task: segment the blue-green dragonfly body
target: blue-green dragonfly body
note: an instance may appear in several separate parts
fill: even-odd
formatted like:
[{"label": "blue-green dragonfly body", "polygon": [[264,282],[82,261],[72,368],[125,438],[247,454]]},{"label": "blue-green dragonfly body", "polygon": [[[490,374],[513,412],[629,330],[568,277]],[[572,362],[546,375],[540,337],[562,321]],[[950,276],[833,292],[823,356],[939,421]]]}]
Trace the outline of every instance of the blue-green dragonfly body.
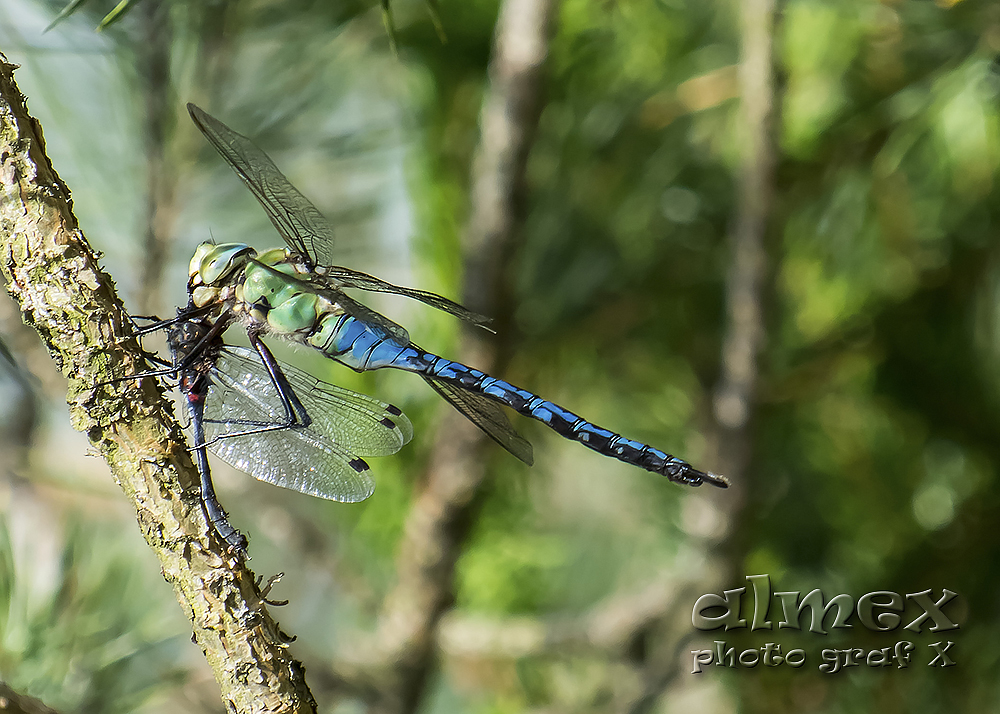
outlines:
[{"label": "blue-green dragonfly body", "polygon": [[602,454],[663,475],[676,482],[696,486],[706,482],[723,488],[729,484],[723,477],[700,471],[681,459],[646,444],[620,436],[530,392],[468,366],[427,352],[412,343],[406,329],[348,297],[343,288],[388,292],[409,296],[483,327],[488,320],[439,295],[393,285],[364,273],[332,265],[333,230],[319,212],[284,176],[257,145],[190,103],[188,107],[194,122],[259,200],[288,246],[259,253],[244,243],[200,244],[191,261],[189,273],[190,309],[215,309],[219,322],[242,321],[253,340],[268,333],[315,348],[326,356],[359,371],[394,368],[420,374],[439,394],[511,453],[529,465],[532,461],[531,445],[513,429],[499,405],[505,405]]}]

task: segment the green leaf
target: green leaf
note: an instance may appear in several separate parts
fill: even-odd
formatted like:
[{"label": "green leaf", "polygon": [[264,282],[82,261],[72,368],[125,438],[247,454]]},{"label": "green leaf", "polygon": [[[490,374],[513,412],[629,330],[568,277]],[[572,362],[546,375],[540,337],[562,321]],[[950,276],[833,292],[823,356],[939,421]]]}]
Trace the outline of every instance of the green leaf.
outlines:
[{"label": "green leaf", "polygon": [[442,23],[440,13],[438,2],[437,0],[425,0],[425,2],[433,24],[438,35],[439,39],[442,44],[447,44],[447,36]]},{"label": "green leaf", "polygon": [[393,55],[398,56],[396,33],[395,27],[389,0],[381,0],[383,22],[386,30]]},{"label": "green leaf", "polygon": [[129,9],[140,0],[121,0],[116,7],[103,18],[97,29],[101,31],[105,29],[125,15]]},{"label": "green leaf", "polygon": [[84,4],[87,0],[72,0],[55,18],[44,30],[43,33],[48,31],[63,20],[71,15]]}]

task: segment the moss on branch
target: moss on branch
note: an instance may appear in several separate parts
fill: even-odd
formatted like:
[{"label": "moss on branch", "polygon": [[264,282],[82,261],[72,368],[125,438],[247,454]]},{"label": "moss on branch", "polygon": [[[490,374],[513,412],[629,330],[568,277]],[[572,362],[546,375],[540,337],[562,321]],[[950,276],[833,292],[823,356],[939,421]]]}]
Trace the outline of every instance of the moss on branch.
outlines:
[{"label": "moss on branch", "polygon": [[28,115],[25,100],[13,81],[14,68],[0,53],[0,269],[9,292],[20,306],[24,321],[36,330],[69,383],[67,399],[73,426],[84,433],[107,462],[114,477],[136,509],[138,524],[192,623],[193,633],[214,671],[229,712],[315,712],[315,702],[304,681],[303,667],[290,656],[286,639],[262,602],[253,573],[231,558],[210,531],[200,504],[197,475],[171,409],[155,379],[145,379],[98,387],[94,386],[147,368],[137,343],[119,340],[131,329],[111,278],[99,267],[98,258],[77,225],[69,191],[47,161],[40,124]]}]

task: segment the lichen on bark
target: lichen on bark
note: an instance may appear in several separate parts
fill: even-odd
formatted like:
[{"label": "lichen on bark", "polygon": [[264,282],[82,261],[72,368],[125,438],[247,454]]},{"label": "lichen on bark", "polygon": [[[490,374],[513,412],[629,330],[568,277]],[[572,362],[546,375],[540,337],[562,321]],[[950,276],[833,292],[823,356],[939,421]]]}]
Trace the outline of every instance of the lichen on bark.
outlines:
[{"label": "lichen on bark", "polygon": [[214,671],[229,712],[315,712],[316,704],[305,683],[302,666],[290,656],[286,640],[262,601],[253,573],[226,553],[225,545],[212,535],[200,504],[197,475],[172,410],[156,380],[148,378],[105,384],[147,368],[138,344],[128,338],[129,320],[110,277],[100,267],[97,252],[91,248],[73,216],[71,195],[47,159],[40,124],[28,114],[25,99],[14,82],[14,67],[0,53],[0,270],[9,294],[18,302],[25,322],[35,329],[69,383],[67,401],[73,426],[83,432],[108,464],[113,476],[136,509],[137,522],[192,623],[193,634]]}]

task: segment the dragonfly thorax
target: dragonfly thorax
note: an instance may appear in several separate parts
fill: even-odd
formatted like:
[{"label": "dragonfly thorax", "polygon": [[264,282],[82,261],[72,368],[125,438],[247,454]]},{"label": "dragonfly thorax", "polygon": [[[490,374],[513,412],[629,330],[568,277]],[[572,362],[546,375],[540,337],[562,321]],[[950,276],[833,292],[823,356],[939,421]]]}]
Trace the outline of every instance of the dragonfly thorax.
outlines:
[{"label": "dragonfly thorax", "polygon": [[344,310],[315,288],[315,284],[309,281],[316,278],[297,255],[285,249],[277,248],[260,253],[245,266],[243,282],[236,288],[236,308],[244,312],[249,321],[265,328],[270,332],[288,337],[294,334],[309,335],[317,330],[320,322],[332,315],[340,315]]}]

